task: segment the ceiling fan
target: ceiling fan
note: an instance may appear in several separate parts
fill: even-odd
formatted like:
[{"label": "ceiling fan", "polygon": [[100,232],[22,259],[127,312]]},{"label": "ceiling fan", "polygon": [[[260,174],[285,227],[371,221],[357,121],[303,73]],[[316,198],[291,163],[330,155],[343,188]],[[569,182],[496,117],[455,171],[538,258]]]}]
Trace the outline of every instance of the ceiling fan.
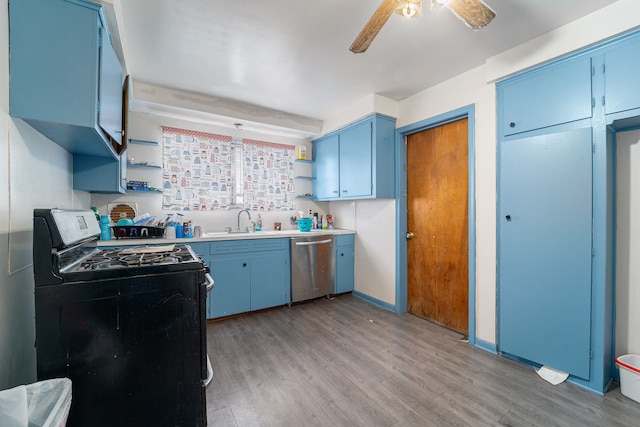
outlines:
[{"label": "ceiling fan", "polygon": [[[353,53],[361,53],[367,50],[368,47],[394,11],[406,17],[417,17],[421,15],[422,0],[383,0],[381,4],[356,38],[350,48]],[[431,10],[438,10],[442,5],[449,9],[468,26],[474,30],[478,30],[489,24],[495,16],[495,12],[481,0],[426,0],[431,2]]]}]

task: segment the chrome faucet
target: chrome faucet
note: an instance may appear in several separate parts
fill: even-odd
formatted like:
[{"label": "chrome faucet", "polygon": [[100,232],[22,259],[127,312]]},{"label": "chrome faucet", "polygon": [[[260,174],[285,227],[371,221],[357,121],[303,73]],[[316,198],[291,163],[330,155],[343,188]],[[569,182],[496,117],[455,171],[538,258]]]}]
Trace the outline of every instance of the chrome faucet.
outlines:
[{"label": "chrome faucet", "polygon": [[[248,208],[246,208],[239,211],[237,221],[237,230],[240,231],[240,215],[243,213],[241,212],[246,212],[248,216],[248,219],[251,220],[251,216],[250,211]],[[248,230],[248,227],[247,228]]]}]

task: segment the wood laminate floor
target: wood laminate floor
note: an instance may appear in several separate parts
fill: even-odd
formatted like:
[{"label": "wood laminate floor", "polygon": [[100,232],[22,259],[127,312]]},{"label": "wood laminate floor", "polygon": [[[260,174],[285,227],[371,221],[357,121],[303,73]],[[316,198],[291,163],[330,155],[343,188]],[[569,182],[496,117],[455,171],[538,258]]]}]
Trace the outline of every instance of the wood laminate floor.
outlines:
[{"label": "wood laminate floor", "polygon": [[208,350],[215,376],[207,391],[208,426],[640,426],[640,404],[622,395],[616,383],[604,397],[568,383],[553,386],[540,378],[532,368],[493,354],[460,341],[460,335],[409,314],[398,315],[379,308],[351,295],[343,296],[260,312],[207,324]]}]

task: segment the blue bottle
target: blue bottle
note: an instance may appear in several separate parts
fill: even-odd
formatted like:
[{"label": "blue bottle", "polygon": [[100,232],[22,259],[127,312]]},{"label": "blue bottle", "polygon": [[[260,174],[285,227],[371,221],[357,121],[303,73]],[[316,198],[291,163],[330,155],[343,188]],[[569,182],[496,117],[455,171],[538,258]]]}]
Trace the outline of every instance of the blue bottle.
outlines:
[{"label": "blue bottle", "polygon": [[100,228],[101,232],[100,236],[101,240],[111,240],[111,236],[110,219],[107,215],[102,215],[100,218]]}]

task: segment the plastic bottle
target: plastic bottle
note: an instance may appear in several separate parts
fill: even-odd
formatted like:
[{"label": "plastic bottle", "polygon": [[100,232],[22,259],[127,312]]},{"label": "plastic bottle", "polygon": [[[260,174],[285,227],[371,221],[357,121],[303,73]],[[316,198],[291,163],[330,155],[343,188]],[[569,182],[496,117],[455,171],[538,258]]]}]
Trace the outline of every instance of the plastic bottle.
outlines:
[{"label": "plastic bottle", "polygon": [[184,238],[184,228],[182,224],[183,223],[177,222],[175,226],[176,236],[176,238]]},{"label": "plastic bottle", "polygon": [[111,233],[110,220],[109,216],[103,214],[100,218],[100,226],[101,232],[100,236],[101,240],[111,240]]},{"label": "plastic bottle", "polygon": [[[101,215],[100,215],[98,210],[97,207],[91,207],[91,209],[94,213],[95,217],[99,227],[101,228]],[[97,238],[99,240],[101,239],[101,235],[98,235]]]},{"label": "plastic bottle", "polygon": [[324,230],[328,229],[328,224],[327,215],[324,215],[322,219],[322,229]]},{"label": "plastic bottle", "polygon": [[263,222],[260,214],[259,213],[256,222],[256,226],[255,231],[261,231],[262,229]]},{"label": "plastic bottle", "polygon": [[183,223],[183,237],[186,238],[193,238],[193,229],[191,221],[188,221]]}]

